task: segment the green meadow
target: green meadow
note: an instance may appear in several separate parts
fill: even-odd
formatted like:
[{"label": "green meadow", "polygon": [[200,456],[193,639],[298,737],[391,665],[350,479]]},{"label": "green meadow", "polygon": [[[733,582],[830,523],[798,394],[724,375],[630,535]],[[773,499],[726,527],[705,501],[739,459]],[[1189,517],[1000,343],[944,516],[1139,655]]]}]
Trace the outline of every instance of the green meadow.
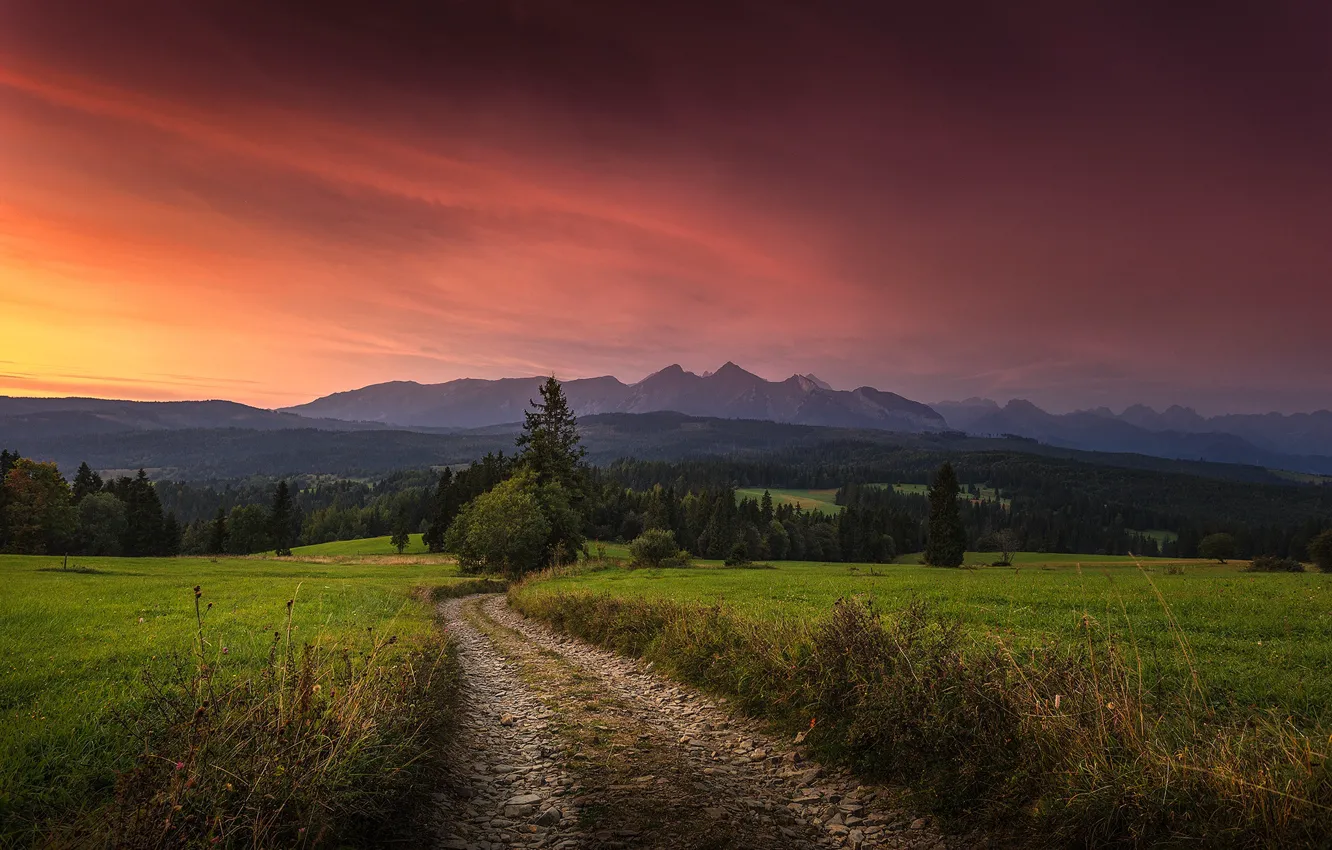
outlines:
[{"label": "green meadow", "polygon": [[[390,536],[340,541],[336,541],[293,548],[293,555],[298,558],[303,556],[338,557],[348,557],[382,555],[398,555],[398,550],[392,545]],[[423,542],[421,533],[410,535],[410,543],[401,554],[408,555],[428,554],[428,550]]]},{"label": "green meadow", "polygon": [[[536,596],[580,589],[619,596],[728,605],[750,619],[809,623],[827,616],[839,598],[860,597],[885,610],[895,610],[918,598],[943,615],[960,620],[975,640],[1019,648],[1057,642],[1085,640],[1084,619],[1114,635],[1143,667],[1148,681],[1166,689],[1188,685],[1194,669],[1216,709],[1241,714],[1268,708],[1310,724],[1332,723],[1332,576],[1321,574],[1251,574],[1240,571],[1239,565],[1143,559],[1140,567],[1129,557],[1053,555],[1020,552],[1011,568],[939,569],[910,564],[887,565],[774,562],[771,569],[720,569],[705,561],[696,569],[611,569],[524,585],[521,593]],[[968,553],[968,564],[985,564],[997,557],[992,553]]]},{"label": "green meadow", "polygon": [[[785,504],[801,506],[805,511],[816,511],[827,514],[835,514],[843,510],[835,501],[837,489],[801,489],[767,488],[775,507]],[[747,498],[757,500],[762,498],[765,488],[745,488],[736,490],[737,499]]]},{"label": "green meadow", "polygon": [[[786,504],[800,507],[807,511],[815,511],[827,514],[835,514],[841,511],[843,507],[836,503],[837,488],[821,489],[766,488],[739,488],[735,490],[737,500],[742,499],[760,500],[765,490],[770,493],[774,506]],[[876,484],[870,486],[891,486],[898,494],[928,496],[929,486],[924,484]],[[998,501],[998,493],[992,487],[980,487],[980,501]],[[963,492],[959,497],[970,498],[969,493]],[[1002,499],[1005,505],[1009,504],[1009,499]]]},{"label": "green meadow", "polygon": [[330,646],[363,646],[371,628],[379,635],[396,635],[404,648],[421,644],[434,629],[430,604],[414,596],[414,589],[456,581],[456,567],[450,564],[311,563],[297,559],[117,558],[77,558],[77,571],[63,571],[60,557],[0,556],[0,768],[0,844],[40,819],[95,809],[109,800],[116,771],[130,767],[136,745],[119,718],[132,715],[143,693],[144,671],[168,672],[175,658],[188,656],[197,644],[193,588],[201,585],[206,610],[205,631],[208,659],[222,670],[257,668],[267,656],[275,631],[286,630],[286,600],[295,599],[291,624],[294,642]]}]

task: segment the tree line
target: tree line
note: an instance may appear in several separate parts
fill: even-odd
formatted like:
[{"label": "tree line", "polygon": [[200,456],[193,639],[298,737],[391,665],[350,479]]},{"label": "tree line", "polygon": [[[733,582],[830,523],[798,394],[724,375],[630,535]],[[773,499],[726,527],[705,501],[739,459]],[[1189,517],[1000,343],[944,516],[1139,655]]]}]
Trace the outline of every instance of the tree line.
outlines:
[{"label": "tree line", "polygon": [[80,466],[71,485],[54,463],[34,461],[4,449],[0,456],[0,551],[27,554],[72,554],[146,556],[167,556],[179,553],[183,531],[174,514],[163,511],[156,489],[142,469],[135,477],[122,476],[106,482],[85,463]]},{"label": "tree line", "polygon": [[[757,458],[709,458],[679,462],[621,460],[601,469],[587,466],[576,423],[557,381],[549,380],[527,415],[514,455],[494,452],[465,467],[399,472],[373,483],[321,478],[197,485],[169,481],[153,485],[143,472],[106,483],[83,463],[70,486],[54,467],[4,452],[0,510],[0,548],[10,551],[103,554],[247,554],[333,540],[389,535],[401,543],[418,531],[431,551],[455,551],[471,566],[500,563],[549,564],[573,558],[587,539],[632,541],[648,530],[667,532],[679,548],[703,558],[883,562],[921,551],[931,563],[959,561],[961,551],[1035,551],[1199,557],[1207,540],[1224,533],[1235,557],[1270,556],[1308,560],[1314,540],[1332,521],[1332,488],[1248,483],[1002,452],[939,453],[897,448],[870,452],[836,445]],[[737,487],[837,486],[838,513],[825,513],[774,502],[767,491],[760,498],[737,498]],[[931,484],[929,495],[898,491],[887,482]],[[980,499],[981,485],[995,493]]]}]

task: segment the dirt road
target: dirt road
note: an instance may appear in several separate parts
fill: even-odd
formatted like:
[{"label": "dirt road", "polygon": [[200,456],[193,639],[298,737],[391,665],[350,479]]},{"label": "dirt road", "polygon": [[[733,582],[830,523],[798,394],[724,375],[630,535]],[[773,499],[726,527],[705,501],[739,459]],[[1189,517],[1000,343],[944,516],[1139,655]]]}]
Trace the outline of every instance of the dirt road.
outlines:
[{"label": "dirt road", "polygon": [[927,821],[899,809],[900,796],[891,789],[862,785],[848,775],[804,760],[796,746],[767,736],[759,725],[730,713],[725,706],[653,673],[647,666],[554,633],[512,611],[500,595],[450,600],[440,607],[447,626],[459,644],[467,681],[463,723],[451,753],[453,785],[438,794],[438,847],[475,850],[516,847],[547,848],[759,848],[878,847],[920,850],[976,846],[976,839],[944,839]]}]

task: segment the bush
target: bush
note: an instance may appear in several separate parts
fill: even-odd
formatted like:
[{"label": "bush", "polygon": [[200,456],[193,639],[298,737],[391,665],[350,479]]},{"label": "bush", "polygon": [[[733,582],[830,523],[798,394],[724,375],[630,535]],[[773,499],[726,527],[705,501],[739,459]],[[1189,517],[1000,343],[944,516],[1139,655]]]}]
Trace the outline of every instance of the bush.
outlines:
[{"label": "bush", "polygon": [[629,547],[633,565],[653,568],[690,566],[690,554],[680,549],[676,542],[673,532],[661,529],[648,529],[633,540]]},{"label": "bush", "polygon": [[543,565],[552,528],[536,496],[535,481],[529,473],[514,476],[468,503],[451,524],[446,537],[446,548],[458,553],[460,570],[465,573],[502,572],[516,577]]},{"label": "bush", "polygon": [[1305,571],[1305,565],[1294,559],[1265,555],[1255,557],[1248,566],[1242,570],[1246,572],[1283,572],[1300,573]]},{"label": "bush", "polygon": [[748,566],[751,562],[748,553],[748,549],[743,542],[737,542],[733,547],[730,553],[724,561],[724,565],[728,567],[743,567]]}]

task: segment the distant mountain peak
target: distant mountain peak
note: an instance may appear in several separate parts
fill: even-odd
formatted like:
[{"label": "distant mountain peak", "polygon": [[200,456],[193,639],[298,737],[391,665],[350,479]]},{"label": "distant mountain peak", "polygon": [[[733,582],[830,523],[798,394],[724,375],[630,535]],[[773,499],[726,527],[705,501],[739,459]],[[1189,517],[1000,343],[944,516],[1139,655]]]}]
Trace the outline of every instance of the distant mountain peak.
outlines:
[{"label": "distant mountain peak", "polygon": [[712,377],[717,377],[721,378],[730,377],[740,377],[757,379],[762,380],[756,375],[744,369],[733,362],[728,360],[714,372],[708,374]]},{"label": "distant mountain peak", "polygon": [[812,373],[805,373],[802,377],[821,389],[830,391],[834,389],[830,384],[820,379]]},{"label": "distant mountain peak", "polygon": [[[563,384],[575,414],[673,412],[696,416],[913,432],[945,430],[947,422],[930,407],[895,394],[862,387],[854,392],[838,391],[812,375],[797,375],[785,381],[771,382],[728,360],[714,372],[697,375],[674,363],[629,386],[609,377],[571,380]],[[413,427],[478,427],[519,421],[541,378],[493,380],[464,379],[423,387],[401,382],[380,384],[322,398],[287,410],[300,414],[375,421]]]}]

